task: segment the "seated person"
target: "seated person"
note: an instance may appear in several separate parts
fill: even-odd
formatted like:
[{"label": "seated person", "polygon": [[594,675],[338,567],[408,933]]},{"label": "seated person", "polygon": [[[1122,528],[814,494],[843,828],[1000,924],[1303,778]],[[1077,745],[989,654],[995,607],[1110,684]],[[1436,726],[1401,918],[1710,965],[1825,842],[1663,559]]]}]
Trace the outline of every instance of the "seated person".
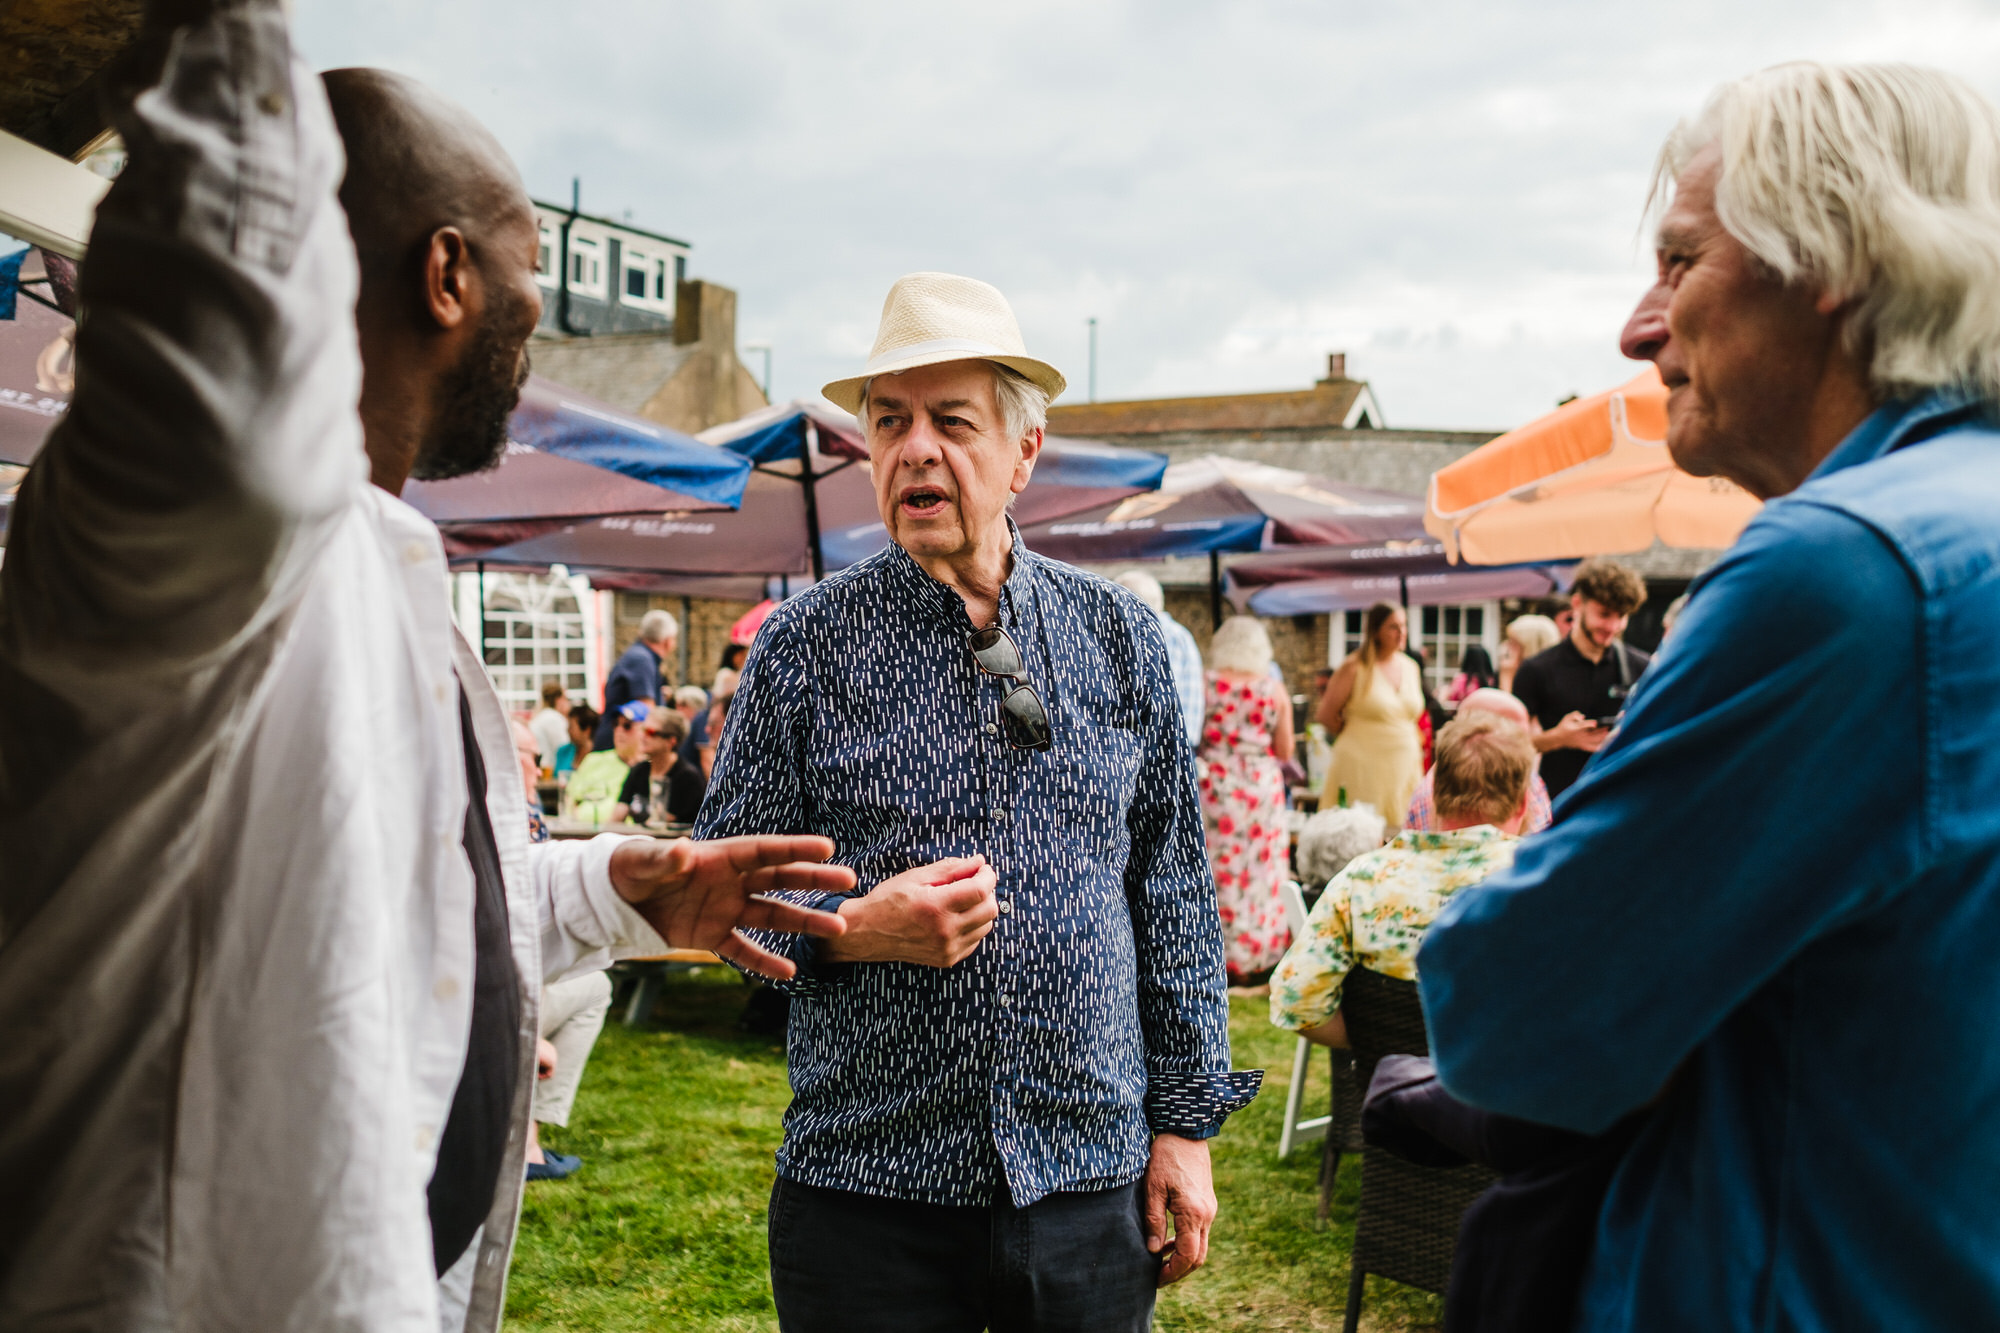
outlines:
[{"label": "seated person", "polygon": [[610,750],[593,750],[582,759],[569,781],[565,794],[573,819],[583,823],[602,824],[610,821],[631,766],[639,757],[643,725],[652,709],[645,701],[635,700],[620,706],[616,713]]},{"label": "seated person", "polygon": [[539,1010],[538,1077],[534,1090],[526,1153],[526,1179],[564,1179],[583,1165],[580,1157],[545,1150],[540,1143],[539,1125],[566,1126],[586,1062],[601,1031],[612,1000],[611,982],[601,970],[551,983],[542,988]]},{"label": "seated person", "polygon": [[1301,829],[1293,860],[1307,903],[1315,902],[1329,882],[1354,859],[1383,845],[1387,823],[1372,805],[1326,808],[1309,817]]},{"label": "seated person", "polygon": [[[690,729],[681,746],[681,756],[705,773],[712,765],[712,752],[708,730],[708,717],[711,700],[707,691],[696,685],[684,685],[672,690],[671,707],[687,720]],[[704,759],[703,750],[709,750],[709,757]]]},{"label": "seated person", "polygon": [[540,752],[539,739],[529,725],[517,719],[510,719],[510,728],[526,788],[528,828],[531,842],[546,842],[550,837],[535,784],[539,776]]},{"label": "seated person", "polygon": [[568,740],[567,715],[572,706],[559,680],[549,679],[541,687],[541,706],[528,723],[538,743],[538,766],[553,773],[556,754]]},{"label": "seated person", "polygon": [[1321,1044],[1344,1047],[1348,1041],[1339,1010],[1342,981],[1352,967],[1366,967],[1394,978],[1415,981],[1417,949],[1431,922],[1453,894],[1510,865],[1526,812],[1535,751],[1525,728],[1490,712],[1478,711],[1449,723],[1438,736],[1434,780],[1440,831],[1404,830],[1384,847],[1356,858],[1334,877],[1309,914],[1304,932],[1282,958],[1271,980],[1271,1021]]},{"label": "seated person", "polygon": [[686,738],[687,719],[676,710],[655,709],[644,726],[644,755],[630,770],[613,813],[612,823],[631,822],[644,825],[691,824],[705,795],[706,781],[699,767],[687,760],[681,745]]},{"label": "seated person", "polygon": [[573,773],[579,762],[590,753],[593,747],[594,730],[600,719],[600,714],[588,704],[575,703],[564,717],[570,740],[557,748],[553,771],[559,775]]},{"label": "seated person", "polygon": [[[1476,712],[1487,712],[1510,719],[1525,729],[1529,727],[1529,716],[1526,705],[1509,693],[1498,689],[1482,688],[1467,695],[1459,704],[1457,716],[1464,717]],[[1404,820],[1404,828],[1433,832],[1440,829],[1434,797],[1432,774],[1427,772],[1416,788]],[[1539,772],[1540,758],[1538,753],[1536,768],[1530,779],[1527,816],[1521,831],[1523,835],[1540,832],[1552,823],[1550,794]]]}]

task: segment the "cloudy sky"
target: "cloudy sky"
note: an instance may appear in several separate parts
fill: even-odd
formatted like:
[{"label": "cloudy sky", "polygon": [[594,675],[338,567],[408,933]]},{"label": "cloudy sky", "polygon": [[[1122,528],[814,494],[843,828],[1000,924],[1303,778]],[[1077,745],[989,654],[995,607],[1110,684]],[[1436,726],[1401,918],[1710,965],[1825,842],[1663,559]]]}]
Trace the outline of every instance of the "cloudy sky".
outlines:
[{"label": "cloudy sky", "polygon": [[627,0],[297,0],[299,42],[316,65],[377,64],[419,76],[466,103],[499,134],[537,197],[563,200],[577,175],[586,209],[692,241],[691,273],[739,291],[739,339],[773,343],[775,394],[792,397],[860,367],[888,284],[905,271],[937,268],[982,277],[1009,294],[1031,350],[1057,363],[1084,396],[1087,317],[1099,319],[1099,398],[1304,387],[1323,372],[1326,351],[1347,350],[1350,373],[1372,381],[1390,425],[1504,428],[1629,376],[1614,339],[1649,265],[1639,228],[1652,158],[1664,133],[1718,81],[1785,59],[1909,59],[1955,69],[2000,102],[2000,6],[1930,0],[1615,4],[1574,0],[1387,5],[1349,0],[950,3]]}]

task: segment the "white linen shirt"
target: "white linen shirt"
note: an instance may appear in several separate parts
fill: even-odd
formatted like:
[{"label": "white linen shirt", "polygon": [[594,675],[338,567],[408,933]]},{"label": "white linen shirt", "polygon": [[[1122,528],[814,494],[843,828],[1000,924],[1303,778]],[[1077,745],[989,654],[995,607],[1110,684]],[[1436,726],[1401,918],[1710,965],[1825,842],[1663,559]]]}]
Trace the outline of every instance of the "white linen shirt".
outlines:
[{"label": "white linen shirt", "polygon": [[0,583],[0,1220],[0,1329],[31,1330],[490,1330],[498,1326],[523,1177],[506,1170],[458,1298],[441,1309],[424,1193],[468,1044],[474,947],[472,874],[462,847],[467,788],[456,690],[463,684],[484,762],[521,989],[520,1070],[507,1161],[523,1161],[540,984],[663,945],[610,885],[613,838],[530,848],[518,762],[498,696],[447,614],[445,559],[434,527],[368,481],[359,422],[354,253],[335,194],[343,158],[317,77],[293,59],[276,3],[232,5],[180,31],[157,84],[119,119],[131,162],[101,206],[83,282],[76,400],[24,483]]}]

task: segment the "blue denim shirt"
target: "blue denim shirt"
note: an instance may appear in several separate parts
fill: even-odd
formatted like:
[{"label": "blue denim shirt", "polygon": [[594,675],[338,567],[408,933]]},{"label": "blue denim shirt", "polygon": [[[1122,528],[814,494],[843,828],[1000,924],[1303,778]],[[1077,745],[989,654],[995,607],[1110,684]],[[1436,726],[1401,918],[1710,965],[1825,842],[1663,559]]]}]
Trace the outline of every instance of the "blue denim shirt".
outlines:
[{"label": "blue denim shirt", "polygon": [[[1054,1191],[1110,1188],[1139,1178],[1156,1131],[1204,1139],[1255,1093],[1260,1073],[1230,1073],[1223,945],[1187,742],[1157,623],[1139,599],[1100,579],[1016,546],[999,613],[1053,722],[1053,748],[1039,753],[1012,749],[999,727],[1002,682],[978,672],[965,641],[973,628],[960,598],[894,545],[779,606],[759,632],[731,710],[696,836],[809,832],[830,836],[864,892],[887,877],[941,858],[983,852],[996,870],[1002,916],[974,953],[954,967],[817,962],[805,937],[758,935],[759,942],[800,962],[788,1038],[794,1098],[777,1167],[787,1180],[951,1206],[992,1202],[1002,1179],[1020,1207]],[[838,906],[833,895],[803,895],[813,906]]]},{"label": "blue denim shirt", "polygon": [[1422,989],[1441,1075],[1454,1094],[1501,1112],[1593,1132],[1660,1095],[1604,1206],[1578,1325],[1591,1330],[2000,1329],[2000,436],[1962,396],[1939,393],[1877,410],[1792,495],[1772,501],[1693,589],[1683,617],[1634,696],[1623,726],[1559,803],[1553,829],[1524,841],[1512,870],[1456,897],[1420,951]]}]

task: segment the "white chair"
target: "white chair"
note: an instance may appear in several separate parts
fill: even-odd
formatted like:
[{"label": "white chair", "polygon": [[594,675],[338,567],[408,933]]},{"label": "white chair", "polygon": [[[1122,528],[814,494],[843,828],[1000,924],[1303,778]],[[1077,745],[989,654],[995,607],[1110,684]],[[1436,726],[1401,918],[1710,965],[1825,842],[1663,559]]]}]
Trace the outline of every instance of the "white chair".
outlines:
[{"label": "white chair", "polygon": [[[1298,1037],[1288,1087],[1279,1151],[1282,1160],[1295,1145],[1325,1138],[1333,1118],[1330,1113],[1301,1119],[1306,1078],[1313,1046],[1303,1037]],[[1294,942],[1303,935],[1307,912],[1300,887],[1295,881],[1286,880],[1280,891],[1289,929]]]}]

